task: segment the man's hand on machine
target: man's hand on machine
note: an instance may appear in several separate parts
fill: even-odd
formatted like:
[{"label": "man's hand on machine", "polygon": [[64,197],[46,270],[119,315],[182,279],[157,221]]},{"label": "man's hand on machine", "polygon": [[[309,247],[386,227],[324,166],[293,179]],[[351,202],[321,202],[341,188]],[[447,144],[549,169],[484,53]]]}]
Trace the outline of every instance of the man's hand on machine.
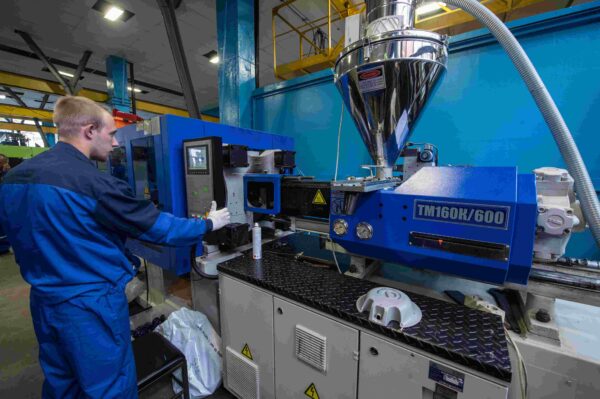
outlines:
[{"label": "man's hand on machine", "polygon": [[214,231],[218,230],[226,225],[230,223],[230,213],[227,208],[222,208],[224,209],[217,210],[217,205],[215,201],[212,201],[210,211],[208,215],[208,219],[212,221],[213,226],[212,230]]}]

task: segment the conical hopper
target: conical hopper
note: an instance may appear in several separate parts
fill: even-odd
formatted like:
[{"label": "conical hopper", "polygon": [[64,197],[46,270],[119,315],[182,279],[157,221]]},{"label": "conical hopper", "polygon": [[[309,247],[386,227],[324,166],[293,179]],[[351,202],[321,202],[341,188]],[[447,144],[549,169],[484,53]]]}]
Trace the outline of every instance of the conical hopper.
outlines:
[{"label": "conical hopper", "polygon": [[438,80],[445,70],[447,57],[446,37],[430,32],[414,30],[403,30],[383,34],[364,42],[358,42],[343,51],[335,65],[335,78],[336,84],[366,146],[378,169],[378,177],[391,176],[391,170],[401,151],[410,138],[411,129],[417,120]]}]

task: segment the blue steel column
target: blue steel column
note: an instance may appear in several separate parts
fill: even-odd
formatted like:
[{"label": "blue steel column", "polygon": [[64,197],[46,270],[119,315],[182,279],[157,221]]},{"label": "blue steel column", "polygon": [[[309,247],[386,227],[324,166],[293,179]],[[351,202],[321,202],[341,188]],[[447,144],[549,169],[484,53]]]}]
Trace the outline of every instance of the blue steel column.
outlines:
[{"label": "blue steel column", "polygon": [[220,123],[247,128],[252,128],[252,93],[255,88],[255,69],[254,0],[217,0],[218,53],[220,58],[219,79],[219,105]]},{"label": "blue steel column", "polygon": [[126,59],[112,55],[106,58],[107,87],[108,97],[108,104],[114,109],[124,112],[131,112],[131,102],[128,90],[128,77],[127,73],[128,67],[128,63]]}]

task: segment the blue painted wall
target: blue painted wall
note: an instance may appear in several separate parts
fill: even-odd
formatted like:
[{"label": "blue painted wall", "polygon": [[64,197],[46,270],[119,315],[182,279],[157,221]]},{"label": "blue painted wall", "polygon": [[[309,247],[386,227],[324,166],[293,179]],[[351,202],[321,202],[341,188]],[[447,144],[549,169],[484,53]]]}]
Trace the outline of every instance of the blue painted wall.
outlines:
[{"label": "blue painted wall", "polygon": [[[434,143],[440,148],[440,163],[487,166],[504,166],[517,165],[522,172],[543,166],[565,167],[549,131],[526,88],[507,56],[485,29],[452,38],[447,73],[438,90],[423,113],[412,137],[413,141]],[[600,1],[516,21],[509,25],[529,55],[558,105],[578,144],[596,187],[600,189],[600,64],[596,60],[600,59]],[[327,70],[290,81],[268,86],[254,91],[254,128],[292,136],[296,139],[297,163],[305,174],[325,178],[333,177],[341,99],[333,83],[331,70]],[[364,174],[358,165],[372,162],[348,113],[344,111],[339,177]],[[575,235],[568,248],[568,256],[600,258],[600,253],[595,246],[589,233]]]},{"label": "blue painted wall", "polygon": [[[296,162],[301,171],[306,175],[314,176],[320,179],[330,179],[334,177],[338,131],[342,106],[342,99],[333,83],[333,75],[329,69],[307,76],[257,89],[254,93],[254,128],[287,135],[294,137],[296,145]],[[372,164],[373,162],[368,154],[349,114],[344,107],[342,122],[339,169],[338,174],[339,178],[344,178],[350,175],[363,175],[368,172],[360,169],[360,164]]]}]

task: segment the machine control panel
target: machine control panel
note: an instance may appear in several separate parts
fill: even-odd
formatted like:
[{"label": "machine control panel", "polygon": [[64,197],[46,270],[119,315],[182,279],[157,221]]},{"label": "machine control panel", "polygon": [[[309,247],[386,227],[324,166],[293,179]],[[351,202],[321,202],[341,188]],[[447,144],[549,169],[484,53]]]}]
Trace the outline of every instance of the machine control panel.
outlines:
[{"label": "machine control panel", "polygon": [[211,201],[216,200],[218,208],[225,207],[225,185],[223,172],[222,155],[222,141],[220,137],[208,137],[200,139],[184,141],[183,146],[185,169],[186,193],[188,217],[202,218],[210,211]]}]

